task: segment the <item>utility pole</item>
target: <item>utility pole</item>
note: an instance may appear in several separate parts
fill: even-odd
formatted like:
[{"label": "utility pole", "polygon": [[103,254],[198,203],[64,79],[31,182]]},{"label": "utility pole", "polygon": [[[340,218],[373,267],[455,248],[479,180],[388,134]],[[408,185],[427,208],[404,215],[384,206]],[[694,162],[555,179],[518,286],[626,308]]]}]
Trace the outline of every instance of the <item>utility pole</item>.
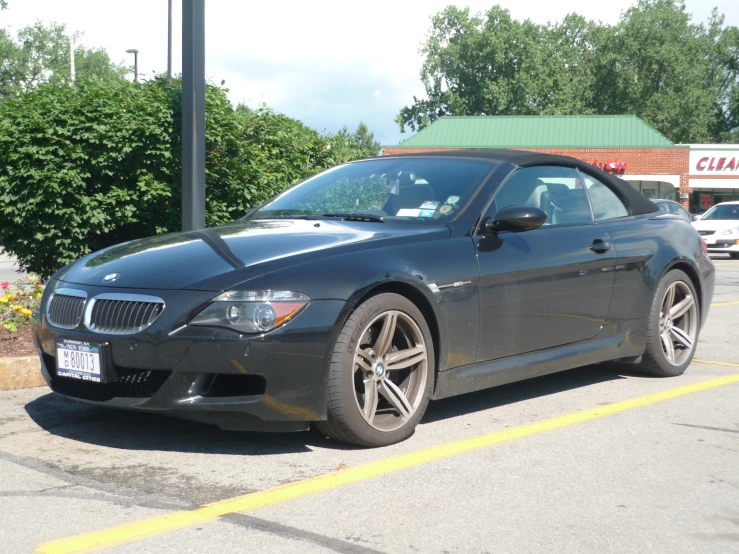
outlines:
[{"label": "utility pole", "polygon": [[196,230],[205,228],[205,79],[204,54],[205,44],[204,27],[204,0],[182,0],[182,172],[182,231]]},{"label": "utility pole", "polygon": [[167,66],[167,70],[168,82],[172,83],[171,82],[172,78],[172,0],[168,0],[168,47]]},{"label": "utility pole", "polygon": [[71,82],[74,83],[76,79],[75,57],[74,46],[74,38],[70,37],[69,41],[70,51],[71,69],[70,67]]}]

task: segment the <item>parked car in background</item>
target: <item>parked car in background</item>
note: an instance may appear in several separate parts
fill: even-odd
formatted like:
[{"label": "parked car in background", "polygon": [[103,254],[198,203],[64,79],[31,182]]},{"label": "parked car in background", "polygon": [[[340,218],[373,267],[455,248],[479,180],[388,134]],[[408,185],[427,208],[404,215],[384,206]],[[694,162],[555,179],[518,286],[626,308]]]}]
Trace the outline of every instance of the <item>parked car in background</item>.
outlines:
[{"label": "parked car in background", "polygon": [[660,218],[658,208],[626,182],[573,158],[512,150],[472,150],[383,157],[343,164],[296,185],[230,225],[127,242],[86,256],[59,271],[48,284],[35,325],[43,374],[53,392],[102,406],[163,413],[235,429],[307,430],[311,424],[332,439],[363,446],[383,446],[408,438],[421,419],[429,401],[600,362],[620,359],[653,376],[680,376],[690,364],[714,291],[715,269],[696,230],[675,218]]},{"label": "parked car in background", "polygon": [[709,253],[723,253],[728,254],[734,259],[739,259],[739,202],[734,201],[717,204],[704,213],[693,225],[707,243]]},{"label": "parked car in background", "polygon": [[664,199],[651,200],[659,207],[660,211],[666,214],[674,215],[685,221],[692,223],[696,218],[691,214],[681,205],[677,202]]}]

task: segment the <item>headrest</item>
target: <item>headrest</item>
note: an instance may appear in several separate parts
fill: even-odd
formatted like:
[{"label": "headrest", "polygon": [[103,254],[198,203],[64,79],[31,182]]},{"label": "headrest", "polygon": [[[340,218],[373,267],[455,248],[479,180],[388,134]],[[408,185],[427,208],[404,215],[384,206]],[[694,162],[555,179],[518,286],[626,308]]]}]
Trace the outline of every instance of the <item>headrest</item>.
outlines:
[{"label": "headrest", "polygon": [[416,178],[415,173],[411,172],[401,172],[398,177],[399,182],[401,187],[408,186],[415,184]]},{"label": "headrest", "polygon": [[561,195],[570,193],[570,188],[566,185],[562,183],[546,183],[547,188],[550,193],[556,195]]}]

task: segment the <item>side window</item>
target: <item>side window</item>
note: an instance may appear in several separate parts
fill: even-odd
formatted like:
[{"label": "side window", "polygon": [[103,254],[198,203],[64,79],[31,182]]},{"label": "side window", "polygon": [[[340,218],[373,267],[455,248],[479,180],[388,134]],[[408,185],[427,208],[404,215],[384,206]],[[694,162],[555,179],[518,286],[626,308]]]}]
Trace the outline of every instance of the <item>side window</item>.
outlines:
[{"label": "side window", "polygon": [[584,182],[588,192],[592,206],[594,216],[596,221],[603,221],[627,216],[629,213],[626,207],[614,192],[609,187],[585,173],[581,173]]},{"label": "side window", "polygon": [[511,206],[532,206],[544,210],[548,216],[544,226],[589,224],[593,222],[591,209],[587,194],[582,186],[577,170],[573,168],[554,166],[536,166],[516,170],[502,185],[495,195],[494,201],[487,215],[493,217],[503,208]]}]

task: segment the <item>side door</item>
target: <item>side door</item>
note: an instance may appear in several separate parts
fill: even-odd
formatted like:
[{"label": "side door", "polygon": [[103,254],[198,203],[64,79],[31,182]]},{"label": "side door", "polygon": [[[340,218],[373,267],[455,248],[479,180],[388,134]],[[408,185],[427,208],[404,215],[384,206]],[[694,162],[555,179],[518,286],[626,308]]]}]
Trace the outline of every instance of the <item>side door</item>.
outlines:
[{"label": "side door", "polygon": [[647,264],[659,248],[655,240],[654,230],[650,226],[657,224],[646,219],[634,219],[626,205],[613,190],[594,176],[590,175],[585,171],[579,171],[590,199],[597,227],[609,234],[614,258],[614,285],[612,299],[608,314],[608,323],[615,323],[643,318],[652,304],[651,287],[646,284],[653,278]]},{"label": "side door", "polygon": [[477,362],[485,361],[539,350],[590,339],[600,331],[607,316],[614,282],[614,258],[608,233],[595,225],[588,196],[576,168],[557,166],[535,166],[517,169],[501,184],[483,218],[494,218],[502,208],[514,205],[533,206],[544,210],[548,217],[543,227],[525,232],[484,232],[482,225],[474,237],[480,270],[480,328]]}]

